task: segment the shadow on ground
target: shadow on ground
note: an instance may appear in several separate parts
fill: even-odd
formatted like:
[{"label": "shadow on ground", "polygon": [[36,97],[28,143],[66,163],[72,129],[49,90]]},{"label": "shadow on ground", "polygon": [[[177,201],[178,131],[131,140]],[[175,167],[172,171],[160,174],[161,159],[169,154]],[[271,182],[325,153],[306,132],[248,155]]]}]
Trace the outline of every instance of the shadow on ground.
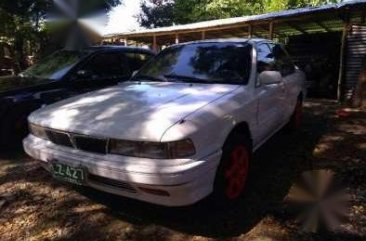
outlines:
[{"label": "shadow on ground", "polygon": [[[4,240],[25,237],[37,237],[33,240],[40,240],[44,237],[56,240],[190,240],[196,237],[219,239],[229,239],[237,237],[249,240],[362,240],[362,236],[349,234],[303,235],[299,233],[295,227],[287,224],[288,217],[283,211],[283,199],[288,193],[296,178],[304,171],[316,168],[329,168],[339,172],[346,165],[354,164],[358,168],[364,168],[364,160],[362,160],[362,144],[366,144],[361,132],[357,134],[357,128],[346,126],[361,124],[356,121],[364,116],[355,118],[352,123],[345,122],[335,125],[336,120],[334,114],[338,106],[331,102],[313,102],[307,104],[306,109],[304,127],[302,131],[290,134],[283,131],[273,137],[255,153],[246,196],[240,203],[226,208],[214,208],[205,200],[191,207],[181,208],[166,208],[148,204],[88,189],[67,186],[56,182],[34,162],[29,161],[21,165],[11,160],[20,159],[19,155],[7,155],[0,158],[6,165],[0,171],[0,192],[12,193],[13,201],[6,207],[0,220],[0,234],[2,223],[6,228],[11,224],[26,219],[26,226],[18,226],[18,232],[11,228],[2,230],[9,233]],[[346,174],[346,183],[359,188],[363,187],[359,180],[362,180],[364,173],[357,174],[359,169],[349,171],[343,170]],[[339,150],[349,142],[350,153]],[[327,136],[334,131],[336,136],[343,135],[337,138]],[[353,142],[359,142],[360,146],[354,147]],[[360,206],[365,203],[361,199]],[[344,131],[341,126],[346,124]],[[346,131],[356,131],[352,134]],[[356,179],[351,178],[355,173]],[[340,164],[338,160],[346,162]]]},{"label": "shadow on ground", "polygon": [[188,208],[165,208],[129,200],[91,190],[81,192],[90,198],[107,206],[113,210],[113,215],[136,225],[142,225],[157,224],[192,235],[196,235],[215,238],[233,237],[248,232],[273,210],[281,207],[283,199],[287,194],[295,179],[301,172],[312,168],[312,153],[320,138],[327,129],[328,121],[326,115],[313,115],[306,112],[304,127],[304,131],[289,134],[283,131],[272,138],[263,147],[258,150],[254,156],[251,178],[248,187],[246,197],[237,205],[225,208],[213,209],[207,200]]}]

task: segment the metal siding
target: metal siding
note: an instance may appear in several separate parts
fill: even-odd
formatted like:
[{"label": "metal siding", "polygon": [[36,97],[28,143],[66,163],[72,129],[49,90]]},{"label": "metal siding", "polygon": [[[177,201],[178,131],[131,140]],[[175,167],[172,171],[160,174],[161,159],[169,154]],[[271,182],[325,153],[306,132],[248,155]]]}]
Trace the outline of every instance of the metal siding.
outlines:
[{"label": "metal siding", "polygon": [[347,100],[351,99],[356,88],[359,77],[363,63],[366,59],[366,26],[353,25],[349,31],[347,38],[347,49],[346,60],[345,79],[344,88],[345,92],[345,96]]}]

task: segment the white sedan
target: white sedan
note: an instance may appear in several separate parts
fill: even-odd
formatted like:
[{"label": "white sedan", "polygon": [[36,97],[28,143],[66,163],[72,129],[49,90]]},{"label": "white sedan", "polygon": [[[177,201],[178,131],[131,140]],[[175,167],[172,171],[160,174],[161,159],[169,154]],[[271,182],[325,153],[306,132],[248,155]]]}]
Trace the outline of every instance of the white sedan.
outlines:
[{"label": "white sedan", "polygon": [[287,53],[280,45],[261,39],[236,39],[203,41],[175,45],[166,49],[141,69],[130,81],[114,87],[71,98],[43,108],[31,114],[29,118],[30,134],[24,141],[25,151],[31,156],[41,161],[46,169],[50,171],[55,178],[76,184],[89,186],[103,191],[165,206],[184,206],[193,204],[210,195],[222,201],[235,201],[244,194],[252,153],[285,125],[294,128],[299,126],[301,118],[305,76],[292,62]]}]

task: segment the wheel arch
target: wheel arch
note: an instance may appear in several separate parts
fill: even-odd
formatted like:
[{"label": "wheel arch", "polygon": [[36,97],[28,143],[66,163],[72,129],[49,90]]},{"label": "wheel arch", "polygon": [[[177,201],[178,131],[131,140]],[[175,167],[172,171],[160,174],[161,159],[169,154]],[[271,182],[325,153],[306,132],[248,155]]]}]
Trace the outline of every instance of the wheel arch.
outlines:
[{"label": "wheel arch", "polygon": [[243,135],[248,138],[250,146],[251,147],[247,147],[252,151],[253,147],[253,141],[252,136],[249,125],[248,123],[244,121],[245,122],[241,122],[235,125],[227,136],[226,140],[225,141],[225,145],[229,139],[234,135],[238,134]]}]

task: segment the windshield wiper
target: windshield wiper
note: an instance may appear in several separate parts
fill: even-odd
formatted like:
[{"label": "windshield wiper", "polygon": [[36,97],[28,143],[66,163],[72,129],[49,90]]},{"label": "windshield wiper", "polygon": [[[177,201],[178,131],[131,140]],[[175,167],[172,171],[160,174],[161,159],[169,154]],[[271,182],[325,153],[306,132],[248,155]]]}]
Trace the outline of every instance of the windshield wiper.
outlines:
[{"label": "windshield wiper", "polygon": [[179,75],[175,74],[168,74],[163,76],[166,78],[170,79],[174,79],[181,80],[184,82],[195,83],[211,83],[211,81],[204,79],[199,78],[190,76]]},{"label": "windshield wiper", "polygon": [[161,78],[156,77],[147,75],[136,75],[138,76],[134,76],[134,77],[130,79],[132,80],[139,81],[146,80],[154,82],[166,82],[166,80]]}]

